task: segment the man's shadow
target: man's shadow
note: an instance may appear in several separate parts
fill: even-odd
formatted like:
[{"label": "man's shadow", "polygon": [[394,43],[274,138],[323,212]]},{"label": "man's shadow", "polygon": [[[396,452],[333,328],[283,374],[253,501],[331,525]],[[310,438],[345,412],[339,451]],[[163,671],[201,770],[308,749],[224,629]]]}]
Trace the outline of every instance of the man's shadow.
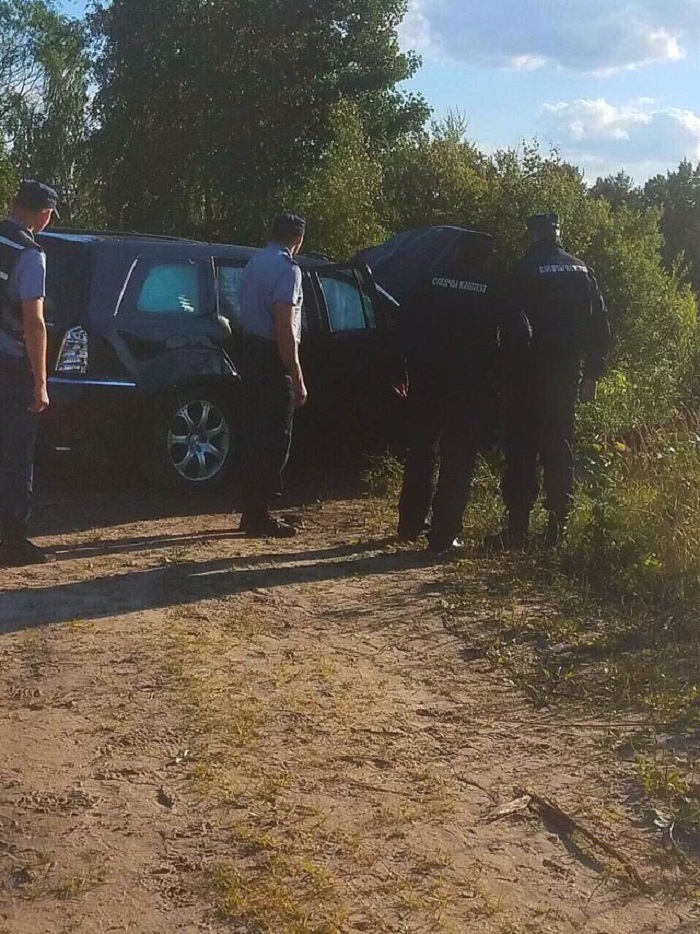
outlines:
[{"label": "man's shadow", "polygon": [[[376,552],[382,542],[368,542],[358,546],[338,546],[324,550],[235,558],[223,558],[201,562],[191,561],[61,584],[0,592],[0,633],[9,633],[78,620],[98,620],[137,612],[190,604],[210,599],[234,596],[260,588],[274,588],[354,577],[389,573],[427,565],[435,561],[428,553],[414,551]],[[258,566],[272,561],[278,562],[272,566]]]}]

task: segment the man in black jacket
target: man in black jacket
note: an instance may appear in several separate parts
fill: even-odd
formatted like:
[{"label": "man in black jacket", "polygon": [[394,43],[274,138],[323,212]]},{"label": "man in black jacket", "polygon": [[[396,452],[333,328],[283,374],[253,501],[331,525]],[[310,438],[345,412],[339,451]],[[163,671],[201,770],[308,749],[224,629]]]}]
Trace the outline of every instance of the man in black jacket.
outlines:
[{"label": "man in black jacket", "polygon": [[582,401],[594,401],[597,382],[603,373],[611,336],[605,304],[592,270],[583,261],[565,251],[561,245],[559,217],[553,213],[533,215],[527,222],[529,249],[515,267],[504,294],[505,315],[519,308],[529,321],[532,336],[528,349],[518,356],[509,378],[505,439],[506,468],[501,487],[508,515],[506,531],[486,541],[491,548],[523,548],[528,542],[530,512],[539,493],[538,461],[543,468],[546,508],[549,514],[544,544],[555,546],[566,528],[573,503],[574,481],[573,445],[576,396]]},{"label": "man in black jacket", "polygon": [[12,202],[9,217],[0,222],[0,536],[0,565],[18,565],[43,563],[48,559],[43,551],[27,539],[27,525],[31,512],[33,480],[33,462],[39,415],[48,405],[46,359],[47,342],[44,309],[46,263],[44,253],[33,237],[47,226],[55,212],[58,198],[55,190],[34,180],[24,180]]},{"label": "man in black jacket", "polygon": [[[407,387],[395,387],[400,394],[408,393],[409,419],[408,444],[399,509],[398,538],[412,542],[420,536],[432,505],[432,520],[428,534],[429,549],[438,553],[451,550],[460,531],[477,454],[487,435],[490,424],[490,374],[497,346],[497,329],[487,269],[493,241],[489,235],[464,230],[459,234],[454,247],[427,273],[409,301],[403,304],[399,317],[397,338],[407,369]],[[433,475],[439,450],[440,464],[437,488],[433,498]]]}]

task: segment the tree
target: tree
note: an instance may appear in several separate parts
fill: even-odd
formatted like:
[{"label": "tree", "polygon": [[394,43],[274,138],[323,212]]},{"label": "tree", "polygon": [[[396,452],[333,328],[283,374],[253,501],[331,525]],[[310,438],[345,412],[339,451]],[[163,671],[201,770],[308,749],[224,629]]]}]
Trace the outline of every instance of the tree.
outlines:
[{"label": "tree", "polygon": [[595,199],[605,199],[612,207],[617,208],[624,206],[638,208],[643,205],[643,191],[635,185],[633,179],[622,170],[616,174],[598,178],[590,190],[591,197]]},{"label": "tree", "polygon": [[93,18],[93,29],[99,46],[96,150],[103,175],[105,200],[113,223],[172,232],[204,232],[232,239],[258,238],[281,192],[299,188],[320,163],[333,141],[335,108],[344,101],[356,105],[363,128],[377,152],[389,148],[400,136],[423,125],[429,110],[422,99],[398,93],[396,84],[412,75],[418,62],[398,49],[397,28],[406,9],[405,0],[185,0],[154,0],[146,6],[136,0],[116,0]]},{"label": "tree", "polygon": [[39,0],[0,0],[0,130],[6,142],[9,134],[8,126],[18,106],[37,90],[40,85],[43,72],[38,51],[53,15],[47,4]]},{"label": "tree", "polygon": [[43,71],[36,93],[21,102],[12,121],[13,130],[12,157],[22,174],[52,181],[61,191],[61,216],[64,223],[86,222],[97,213],[94,180],[91,176],[88,155],[89,126],[87,118],[89,62],[86,52],[86,36],[82,24],[68,19],[53,24],[51,32],[37,50]]},{"label": "tree", "polygon": [[89,63],[86,50],[86,34],[82,24],[59,14],[44,0],[0,0],[0,135],[6,154],[19,174],[35,176],[53,183],[60,191],[63,218],[69,222],[75,219],[81,204],[91,200],[90,186],[85,178]]},{"label": "tree", "polygon": [[696,295],[700,295],[700,162],[694,168],[690,161],[684,160],[675,171],[649,179],[644,188],[645,203],[662,209],[661,229],[664,237],[663,254],[667,267],[672,268],[681,260]]},{"label": "tree", "polygon": [[308,221],[306,246],[339,259],[347,258],[371,243],[381,242],[389,235],[379,220],[378,203],[381,191],[382,173],[380,164],[372,155],[364,133],[357,105],[342,102],[331,115],[332,140],[326,153],[297,194],[290,194],[290,199],[306,216]]},{"label": "tree", "polygon": [[483,215],[484,203],[491,173],[488,160],[466,136],[467,121],[460,113],[453,113],[442,122],[434,122],[428,132],[414,134],[402,140],[384,160],[384,203],[385,223],[392,230],[397,231],[444,224],[471,227],[479,226]]}]

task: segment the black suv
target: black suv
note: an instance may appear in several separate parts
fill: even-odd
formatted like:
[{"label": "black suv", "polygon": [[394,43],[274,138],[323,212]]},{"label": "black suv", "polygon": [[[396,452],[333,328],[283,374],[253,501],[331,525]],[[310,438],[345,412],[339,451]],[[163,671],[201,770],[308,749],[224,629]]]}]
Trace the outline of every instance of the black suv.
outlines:
[{"label": "black suv", "polygon": [[[130,451],[139,466],[155,481],[190,489],[206,488],[223,481],[233,467],[239,447],[236,361],[240,346],[238,292],[242,270],[255,250],[250,248],[134,234],[53,230],[38,237],[47,254],[47,322],[49,330],[49,392],[52,403],[45,418],[44,438],[52,447],[73,447],[78,440],[99,439],[118,452]],[[375,287],[369,269],[361,264],[338,265],[322,259],[301,256],[304,284],[302,357],[310,398],[298,421],[301,436],[321,437],[324,448],[352,440],[359,447],[380,442],[391,404],[383,336],[391,299]]]}]

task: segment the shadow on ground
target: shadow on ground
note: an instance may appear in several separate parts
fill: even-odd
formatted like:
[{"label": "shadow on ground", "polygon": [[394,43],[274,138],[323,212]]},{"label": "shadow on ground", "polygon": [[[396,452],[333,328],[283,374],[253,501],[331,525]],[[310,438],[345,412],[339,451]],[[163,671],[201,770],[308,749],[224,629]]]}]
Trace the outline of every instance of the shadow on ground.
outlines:
[{"label": "shadow on ground", "polygon": [[[38,464],[34,515],[31,521],[31,533],[37,536],[61,535],[136,522],[181,517],[231,514],[231,532],[237,528],[238,518],[234,514],[240,509],[238,484],[233,481],[213,491],[184,492],[153,487],[135,469],[117,461],[108,461],[89,454],[43,455]],[[362,475],[370,461],[356,458],[352,461],[324,465],[299,459],[287,470],[285,494],[279,508],[290,509],[323,500],[358,496],[362,489]]]},{"label": "shadow on ground", "polygon": [[376,551],[386,542],[370,541],[363,545],[335,547],[313,551],[248,557],[237,559],[225,558],[201,562],[191,561],[91,579],[0,593],[0,633],[8,633],[78,620],[97,620],[137,612],[232,596],[259,588],[277,588],[295,584],[313,583],[347,577],[383,574],[423,566],[433,560],[424,552],[388,552]]}]

